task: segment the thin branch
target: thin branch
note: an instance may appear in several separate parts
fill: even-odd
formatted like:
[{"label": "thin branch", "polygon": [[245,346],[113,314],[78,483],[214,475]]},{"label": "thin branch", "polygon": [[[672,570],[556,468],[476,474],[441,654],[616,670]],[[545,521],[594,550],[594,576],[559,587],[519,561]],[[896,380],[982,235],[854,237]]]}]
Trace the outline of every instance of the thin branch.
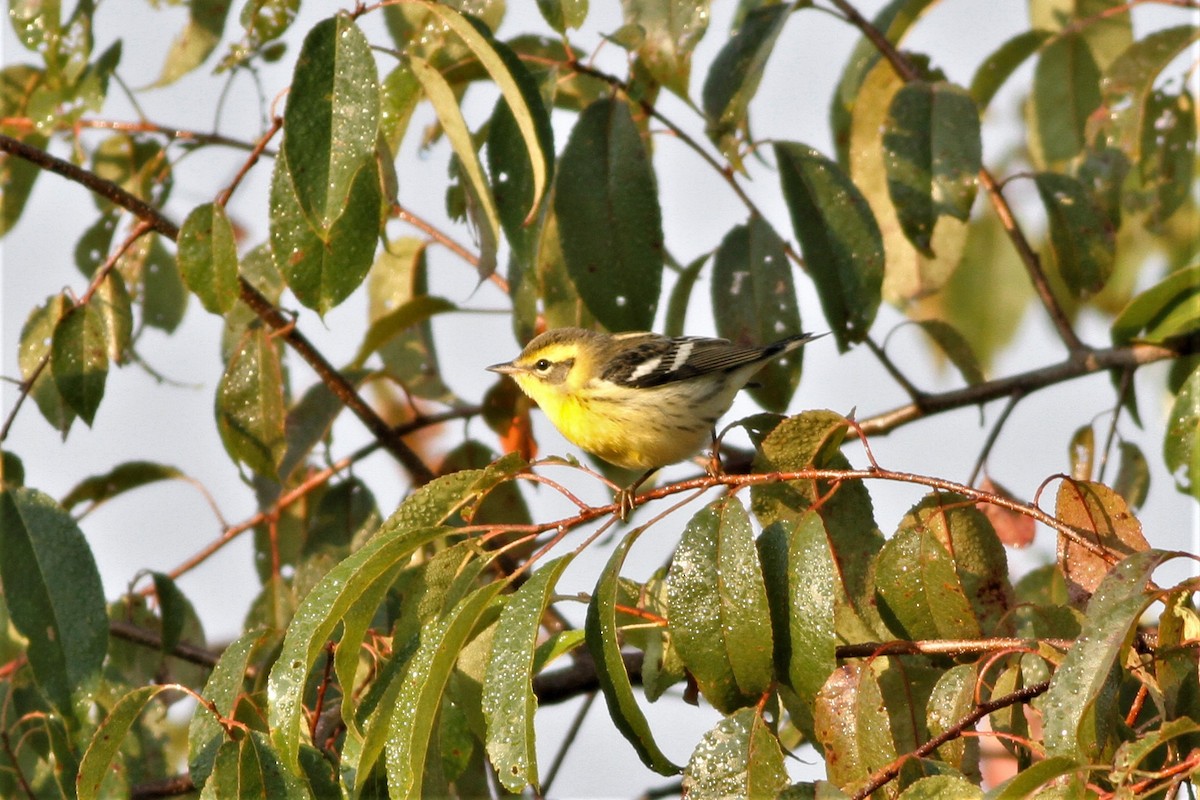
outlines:
[{"label": "thin branch", "polygon": [[1060,363],[974,385],[937,394],[925,395],[919,403],[912,403],[859,421],[862,427],[868,434],[884,434],[914,420],[952,409],[976,405],[1003,397],[1008,397],[1019,391],[1028,394],[1040,389],[1086,375],[1113,369],[1126,369],[1176,357],[1178,352],[1158,345],[1136,344],[1130,346],[1088,350],[1083,357],[1069,357]]},{"label": "thin branch", "polygon": [[1000,433],[1012,412],[1026,393],[1024,389],[1018,389],[1011,394],[1007,403],[989,432],[988,436],[977,458],[967,483],[973,486],[987,461]]},{"label": "thin branch", "polygon": [[[328,481],[335,475],[381,448],[383,443],[376,440],[308,477],[298,485],[277,498],[271,508],[257,513],[240,523],[225,529],[219,537],[188,559],[167,573],[173,580],[197,567],[239,535],[279,515],[285,509]],[[463,419],[480,414],[482,408],[475,406],[466,406],[437,414],[424,416],[394,428],[393,433],[398,436],[407,435],[423,428],[456,419]]]},{"label": "thin branch", "polygon": [[543,797],[547,796],[569,750],[575,741],[584,721],[592,706],[597,696],[597,692],[589,692],[573,718],[560,743],[559,747],[542,783],[538,796]]},{"label": "thin branch", "polygon": [[[162,650],[163,641],[160,634],[123,620],[115,619],[109,621],[109,632],[111,636],[152,649]],[[211,669],[218,663],[221,654],[180,641],[169,651],[170,655],[191,663]]]},{"label": "thin branch", "polygon": [[941,746],[957,738],[987,715],[1001,709],[1027,701],[1044,693],[1049,689],[1050,681],[1044,681],[1013,692],[1000,698],[977,705],[975,709],[941,734],[929,740],[911,752],[898,758],[872,775],[865,785],[859,788],[852,796],[856,800],[865,800],[878,789],[890,782],[898,775],[904,763],[911,759],[923,758],[931,754]]},{"label": "thin branch", "polygon": [[272,124],[255,145],[249,156],[229,186],[217,195],[215,203],[221,207],[225,207],[245,176],[258,161],[264,152],[268,143],[281,128],[283,123],[282,117],[277,116],[272,119]]},{"label": "thin branch", "polygon": [[921,405],[926,393],[911,383],[888,356],[885,349],[868,336],[864,341],[880,363],[889,374],[909,396],[915,405]]},{"label": "thin branch", "polygon": [[[391,212],[392,216],[420,230],[432,239],[457,255],[473,267],[478,268],[480,261],[479,256],[421,217],[396,203],[392,205]],[[507,280],[496,272],[488,278],[505,293],[509,293],[509,285]]]},{"label": "thin branch", "polygon": [[835,655],[837,659],[872,658],[883,655],[939,655],[955,657],[963,655],[988,653],[1018,649],[1035,649],[1042,643],[1061,650],[1069,649],[1075,642],[1065,639],[1028,639],[1004,637],[956,640],[951,639],[906,641],[900,640],[885,642],[865,642],[836,646]]}]

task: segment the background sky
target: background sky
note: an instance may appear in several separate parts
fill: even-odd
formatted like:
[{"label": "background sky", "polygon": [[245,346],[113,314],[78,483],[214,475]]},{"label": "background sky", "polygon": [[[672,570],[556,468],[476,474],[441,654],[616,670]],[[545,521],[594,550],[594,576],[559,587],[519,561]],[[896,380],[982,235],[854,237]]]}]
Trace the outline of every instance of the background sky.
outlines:
[{"label": "background sky", "polygon": [[[171,337],[150,329],[137,343],[140,357],[174,383],[162,385],[136,364],[111,372],[93,429],[76,422],[65,443],[27,403],[4,446],[24,459],[27,484],[60,498],[81,479],[135,458],[176,465],[204,484],[230,523],[254,514],[253,496],[222,449],[213,416],[213,392],[223,370],[219,352],[221,321],[192,301],[182,326]],[[31,308],[66,287],[80,293],[87,284],[74,265],[73,248],[83,226],[94,218],[94,203],[83,189],[50,174],[39,177],[24,218],[0,245],[0,366],[5,377],[19,376],[16,355],[20,330]],[[110,600],[121,594],[141,570],[169,570],[220,535],[221,525],[199,493],[183,482],[166,482],[120,497],[82,520]],[[755,136],[804,142],[832,156],[828,117],[829,98],[858,34],[830,15],[808,9],[791,17],[775,49],[751,113]],[[1107,375],[1097,375],[1034,394],[1018,405],[990,457],[990,474],[1021,498],[1030,499],[1046,477],[1069,469],[1068,442],[1076,427],[1094,419],[1103,431],[1114,398]],[[682,263],[711,250],[747,213],[726,185],[685,146],[667,136],[656,136],[654,156],[667,246]],[[931,10],[904,43],[909,50],[929,53],[954,83],[967,84],[981,59],[1028,25],[1025,3],[990,0],[947,0]],[[871,441],[881,466],[965,481],[1002,403],[993,403],[981,418],[976,408],[944,414]],[[1175,491],[1161,465],[1165,366],[1140,370],[1136,381],[1146,432],[1123,419],[1119,431],[1144,449],[1153,471],[1150,497],[1139,516],[1153,547],[1199,550],[1194,502]],[[803,379],[790,409],[825,408],[866,417],[908,402],[864,347],[840,357],[830,338],[807,347]],[[256,86],[245,75],[232,81],[219,120],[210,116],[226,83],[201,69],[170,87],[137,94],[146,118],[166,125],[256,139],[262,114]],[[597,703],[584,725],[552,794],[558,796],[629,796],[665,780],[644,770]],[[504,314],[449,314],[432,322],[446,381],[464,399],[477,402],[495,378],[482,367],[511,358],[519,349]],[[246,535],[179,580],[202,619],[210,642],[226,642],[240,632],[244,615],[259,588]],[[133,87],[151,85],[185,16],[180,8],[153,9],[141,0],[107,0],[96,13],[96,53],[118,36],[125,41],[120,75]],[[445,220],[443,198],[448,147],[443,143],[422,155],[413,143],[433,113],[425,106],[415,117],[398,160],[401,203],[467,242],[468,234]],[[167,213],[177,223],[231,180],[245,157],[241,151],[208,148],[179,160]],[[350,361],[363,330],[366,294],[360,291],[321,321],[308,311],[300,315],[300,328],[334,364]],[[470,309],[504,311],[508,300],[488,284],[476,290],[474,272],[451,254],[435,246],[429,251],[431,291]],[[669,757],[682,763],[717,713],[668,698],[646,708],[652,726]],[[1032,308],[1011,347],[995,361],[993,376],[1060,361],[1063,352],[1044,313]],[[984,127],[984,160],[995,165],[1019,136],[1019,107],[1033,68],[1027,63],[996,99]],[[253,246],[266,238],[269,161],[249,174],[228,208]],[[888,349],[907,374],[926,390],[953,388],[957,375],[939,370],[911,326],[894,334]],[[643,580],[665,561],[697,502],[654,528],[635,547],[625,574]],[[300,37],[336,7],[333,2],[305,2],[283,60],[260,71],[261,92],[270,100],[287,87]],[[407,483],[388,455],[376,454],[355,467],[387,514],[402,500]],[[735,2],[715,2],[709,32],[695,53],[692,92],[697,99],[708,66],[726,39]],[[887,535],[923,493],[918,487],[871,483],[877,522]],[[794,239],[775,177],[760,169],[746,188],[781,235]],[[571,40],[587,52],[621,24],[619,3],[593,0],[587,26]],[[578,701],[547,710],[540,719],[539,746],[543,775]],[[565,574],[559,592],[589,591],[611,548],[594,547]],[[549,31],[528,0],[513,0],[499,36]],[[1040,526],[1034,547],[1009,554],[1015,574],[1053,559],[1054,535]],[[335,455],[345,455],[370,440],[357,418],[345,413],[334,428]],[[686,321],[689,334],[713,334],[708,284],[702,278]],[[795,276],[805,330],[826,329],[811,282]],[[1135,32],[1188,20],[1177,10],[1137,8]],[[659,109],[697,135],[704,130],[693,112],[664,92]],[[472,89],[464,106],[469,124],[476,127],[490,114],[495,96]],[[1108,343],[1108,320],[1086,311],[1077,326],[1085,342]],[[542,454],[575,453],[539,415],[535,423]],[[1033,195],[1013,186],[1019,217],[1031,233],[1042,229]],[[568,513],[566,506],[546,492],[528,495],[537,519]],[[137,113],[114,86],[102,119],[135,120]],[[804,750],[790,768],[797,779],[824,776],[819,759]],[[554,470],[586,499],[607,502],[603,489]],[[5,24],[2,53],[6,64],[29,60]],[[623,75],[623,53],[610,44],[597,57],[601,68]],[[897,311],[884,307],[873,331],[878,342],[904,318]],[[390,45],[377,14],[361,22],[371,42]],[[295,385],[300,391],[316,379],[298,359],[288,357]],[[555,112],[556,148],[565,143],[575,116]],[[7,414],[18,397],[14,385],[3,383],[2,413]],[[758,410],[749,398],[740,398],[727,421]],[[482,422],[470,422],[469,433],[495,444]],[[856,6],[870,17],[884,4],[870,0]],[[664,479],[695,473],[684,464],[666,471]],[[392,236],[418,234],[393,221]],[[584,606],[563,609],[581,624]],[[94,147],[104,134],[90,131],[83,140]],[[461,427],[450,428],[446,446],[461,438]],[[855,447],[847,448],[853,463],[866,464]],[[380,56],[381,71],[392,68],[390,57]]]}]

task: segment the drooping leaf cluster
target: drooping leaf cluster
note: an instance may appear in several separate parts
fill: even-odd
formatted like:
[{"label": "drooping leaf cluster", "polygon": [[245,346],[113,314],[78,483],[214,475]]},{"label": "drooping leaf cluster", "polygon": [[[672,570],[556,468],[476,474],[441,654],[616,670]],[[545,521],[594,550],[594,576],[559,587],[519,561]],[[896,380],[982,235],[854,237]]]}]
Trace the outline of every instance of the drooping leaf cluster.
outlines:
[{"label": "drooping leaf cluster", "polygon": [[[16,354],[19,391],[64,438],[97,421],[113,367],[139,365],[142,336],[177,330],[191,298],[225,321],[213,408],[216,431],[260,511],[226,528],[213,548],[250,531],[262,587],[235,642],[210,650],[192,604],[175,583],[195,562],[106,600],[82,517],[101,504],[160,481],[191,480],[181,467],[122,458],[57,499],[25,484],[21,458],[6,448],[0,468],[0,796],[109,798],[172,776],[201,796],[373,797],[484,796],[544,789],[547,771],[537,757],[538,706],[599,688],[614,732],[644,764],[695,797],[1157,796],[1200,772],[1195,581],[1157,586],[1154,570],[1180,554],[1152,548],[1135,515],[1149,495],[1149,457],[1128,440],[1098,446],[1092,421],[1079,420],[1051,514],[984,478],[967,484],[851,463],[849,442],[930,414],[1024,394],[1105,369],[1114,375],[1112,431],[1142,424],[1129,384],[1141,364],[1171,361],[1162,460],[1180,492],[1200,496],[1200,273],[1195,185],[1197,111],[1184,76],[1200,32],[1186,22],[1135,35],[1128,8],[1111,0],[1030,0],[1028,29],[982,58],[969,85],[955,84],[928,54],[902,48],[933,0],[893,0],[869,20],[849,2],[741,2],[727,31],[710,30],[707,1],[622,0],[623,25],[604,34],[626,71],[609,73],[579,49],[589,5],[581,0],[539,0],[535,29],[512,36],[502,2],[411,2],[345,10],[298,31],[298,0],[195,1],[151,88],[160,90],[205,67],[232,80],[287,58],[291,76],[277,116],[240,139],[105,121],[109,92],[127,85],[120,40],[95,53],[92,1],[64,16],[58,3],[13,0],[8,16],[26,57],[2,70],[0,234],[42,212],[28,201],[49,170],[93,191],[97,208],[74,249],[83,285],[51,295],[28,313]],[[446,246],[468,264],[462,297],[486,281],[505,292],[517,342],[556,326],[683,332],[687,310],[709,306],[718,335],[749,344],[828,327],[840,352],[868,346],[897,373],[877,339],[885,301],[917,324],[964,385],[942,396],[918,392],[900,415],[764,414],[743,422],[753,445],[742,475],[697,479],[720,496],[693,510],[669,563],[643,582],[627,578],[632,552],[653,523],[620,532],[600,573],[578,584],[567,534],[615,518],[617,508],[579,506],[560,520],[529,508],[523,487],[542,478],[526,400],[502,380],[476,406],[449,388],[431,319],[469,306],[429,293],[429,248]],[[755,139],[756,97],[789,32],[819,7],[859,29],[829,107],[833,152],[804,141]],[[666,238],[667,193],[656,172],[654,133],[666,129],[745,206],[708,254]],[[244,170],[270,171],[258,242],[226,208],[242,178],[175,193],[174,164],[214,146],[246,151]],[[1030,307],[1049,319],[1069,357],[1055,368],[995,379],[991,367]],[[300,331],[337,307],[365,286],[367,313],[351,361],[332,365]],[[720,719],[672,760],[643,708],[682,697],[713,707]],[[983,130],[1001,89],[1031,62],[1023,142],[1008,153],[984,153]],[[349,467],[382,448],[407,469],[411,492],[390,516]],[[481,416],[499,439],[498,451],[467,433],[439,463],[408,435],[440,421]],[[750,393],[765,410],[786,412],[803,374],[799,356],[764,369]],[[878,479],[919,484],[928,492],[886,533],[877,522],[869,486]],[[1004,548],[1027,544],[1035,521],[1058,543],[1053,564],[1013,576]],[[413,143],[445,157],[445,185],[413,185],[398,154]],[[807,744],[825,761],[826,781],[795,783],[784,756]],[[348,452],[331,433],[346,407],[372,431],[374,443]],[[1112,316],[1110,343],[1080,342],[1074,322],[1084,311]],[[188,695],[199,700],[185,732],[164,710]],[[724,36],[710,65],[694,70],[695,47],[706,36]],[[824,321],[800,321],[800,293],[815,293]],[[448,211],[457,239],[422,216],[435,203]],[[688,106],[687,123],[662,113],[664,89]],[[984,721],[1005,755],[986,758],[976,735]],[[318,376],[307,388],[296,381],[301,360]],[[1014,775],[983,781],[1002,760]],[[581,601],[576,627],[562,610]],[[649,503],[687,488],[666,486]]]}]

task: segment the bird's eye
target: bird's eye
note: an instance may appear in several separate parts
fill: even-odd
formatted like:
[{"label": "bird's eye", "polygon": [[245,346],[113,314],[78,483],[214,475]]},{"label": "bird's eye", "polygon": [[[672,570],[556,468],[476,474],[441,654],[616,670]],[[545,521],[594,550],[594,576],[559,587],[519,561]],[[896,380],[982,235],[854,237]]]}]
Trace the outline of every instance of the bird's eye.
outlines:
[{"label": "bird's eye", "polygon": [[552,363],[547,359],[542,358],[538,360],[534,365],[535,370],[539,372],[544,372],[550,369]]}]

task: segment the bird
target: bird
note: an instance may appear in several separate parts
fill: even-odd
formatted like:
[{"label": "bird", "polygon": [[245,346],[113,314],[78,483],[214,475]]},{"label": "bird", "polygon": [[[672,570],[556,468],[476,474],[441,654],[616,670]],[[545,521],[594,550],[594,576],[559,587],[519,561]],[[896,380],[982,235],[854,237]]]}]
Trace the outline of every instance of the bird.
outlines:
[{"label": "bird", "polygon": [[537,336],[512,361],[490,365],[487,370],[511,377],[525,394],[532,398],[566,439],[585,451],[619,467],[646,471],[627,491],[629,495],[658,469],[693,456],[712,441],[717,420],[730,408],[736,395],[767,362],[786,356],[823,334],[801,333],[761,346],[735,344],[726,339],[688,336],[669,337],[651,332],[604,333],[569,326],[550,330]]}]

